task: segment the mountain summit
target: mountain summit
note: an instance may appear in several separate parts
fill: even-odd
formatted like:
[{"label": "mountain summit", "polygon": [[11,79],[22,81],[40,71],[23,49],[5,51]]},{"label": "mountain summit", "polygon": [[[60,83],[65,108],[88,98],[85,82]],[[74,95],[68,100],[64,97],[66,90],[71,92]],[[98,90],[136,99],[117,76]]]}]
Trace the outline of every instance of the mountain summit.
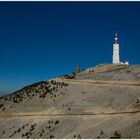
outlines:
[{"label": "mountain summit", "polygon": [[47,81],[43,81],[27,86],[20,90],[8,95],[0,97],[0,138],[62,138],[130,138],[140,138],[139,127],[140,129],[140,65],[125,65],[113,64],[104,64],[89,68],[79,72],[51,79]]}]

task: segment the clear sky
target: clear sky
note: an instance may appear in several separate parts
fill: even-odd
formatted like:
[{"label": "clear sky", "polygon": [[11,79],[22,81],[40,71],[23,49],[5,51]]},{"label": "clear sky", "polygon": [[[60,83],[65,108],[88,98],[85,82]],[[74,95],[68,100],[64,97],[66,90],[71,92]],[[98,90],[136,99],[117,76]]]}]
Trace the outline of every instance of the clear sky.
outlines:
[{"label": "clear sky", "polygon": [[33,83],[73,72],[76,65],[80,65],[82,69],[104,63],[112,63],[112,47],[115,32],[119,33],[118,34],[120,46],[120,54],[121,60],[128,60],[132,64],[140,64],[140,2],[64,2],[0,2],[0,93],[11,92]]}]

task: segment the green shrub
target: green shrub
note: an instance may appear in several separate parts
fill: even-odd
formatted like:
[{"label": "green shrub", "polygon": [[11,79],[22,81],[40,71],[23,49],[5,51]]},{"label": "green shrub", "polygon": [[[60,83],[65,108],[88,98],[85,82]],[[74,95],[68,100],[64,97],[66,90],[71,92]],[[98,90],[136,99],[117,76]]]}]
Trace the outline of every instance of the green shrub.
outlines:
[{"label": "green shrub", "polygon": [[54,136],[52,135],[50,135],[50,139],[54,138]]},{"label": "green shrub", "polygon": [[83,138],[80,136],[80,133],[77,138],[79,139]]},{"label": "green shrub", "polygon": [[71,109],[69,106],[68,110],[70,111]]},{"label": "green shrub", "polygon": [[16,131],[19,133],[20,132],[20,128]]},{"label": "green shrub", "polygon": [[57,119],[55,122],[55,124],[56,126],[59,122]]},{"label": "green shrub", "polygon": [[0,108],[1,108],[5,105],[2,104],[0,104]]},{"label": "green shrub", "polygon": [[66,75],[63,77],[66,79],[75,79],[76,77],[75,78],[75,73],[73,72],[72,74]]},{"label": "green shrub", "polygon": [[102,129],[100,132],[100,135],[103,135],[104,133],[104,131]]},{"label": "green shrub", "polygon": [[114,135],[116,138],[121,138],[121,132],[120,134],[117,130],[116,132],[115,130]]},{"label": "green shrub", "polygon": [[109,138],[114,139],[120,139],[121,137],[121,133],[120,133],[117,131],[115,131],[114,134],[115,135]]},{"label": "green shrub", "polygon": [[5,107],[3,107],[2,110],[5,110]]}]

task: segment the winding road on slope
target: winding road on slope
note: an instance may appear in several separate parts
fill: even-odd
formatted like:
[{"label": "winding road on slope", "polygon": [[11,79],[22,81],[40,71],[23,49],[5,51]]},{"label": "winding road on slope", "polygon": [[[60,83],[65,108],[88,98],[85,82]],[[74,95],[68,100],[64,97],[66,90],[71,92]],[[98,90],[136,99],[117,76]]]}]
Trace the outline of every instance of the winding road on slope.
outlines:
[{"label": "winding road on slope", "polygon": [[123,81],[109,80],[104,81],[106,80],[93,80],[87,79],[81,80],[77,79],[79,80],[75,79],[76,80],[70,79],[58,79],[60,78],[56,79],[56,81],[60,82],[75,83],[91,84],[106,84],[121,85],[125,85],[136,86],[140,86],[140,81],[127,81],[129,80]]},{"label": "winding road on slope", "polygon": [[71,113],[65,114],[67,113],[63,114],[64,113],[56,114],[49,114],[35,113],[31,113],[30,115],[30,112],[26,113],[10,114],[4,113],[0,114],[0,117],[16,117],[31,116],[79,116],[83,115],[86,116],[90,116],[94,115],[94,116],[109,115],[116,115],[131,114],[140,113],[140,110],[136,110],[138,111],[133,111],[119,112],[114,112],[110,113],[112,112],[106,113],[108,112],[104,113],[97,113],[99,114],[93,113],[85,113],[87,114],[81,113],[73,113],[69,114]]}]

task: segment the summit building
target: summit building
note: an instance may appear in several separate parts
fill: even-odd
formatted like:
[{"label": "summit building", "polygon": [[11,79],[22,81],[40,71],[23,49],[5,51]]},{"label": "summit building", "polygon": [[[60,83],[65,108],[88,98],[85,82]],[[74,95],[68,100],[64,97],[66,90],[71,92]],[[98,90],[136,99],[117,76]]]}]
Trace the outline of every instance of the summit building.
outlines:
[{"label": "summit building", "polygon": [[113,47],[113,64],[120,64],[119,50],[119,45],[118,41],[117,32],[115,35]]},{"label": "summit building", "polygon": [[113,58],[112,63],[115,64],[122,64],[129,65],[129,62],[127,61],[123,62],[125,63],[121,62],[120,61],[119,48],[119,44],[117,32],[115,35],[113,47],[113,55],[112,60]]}]

